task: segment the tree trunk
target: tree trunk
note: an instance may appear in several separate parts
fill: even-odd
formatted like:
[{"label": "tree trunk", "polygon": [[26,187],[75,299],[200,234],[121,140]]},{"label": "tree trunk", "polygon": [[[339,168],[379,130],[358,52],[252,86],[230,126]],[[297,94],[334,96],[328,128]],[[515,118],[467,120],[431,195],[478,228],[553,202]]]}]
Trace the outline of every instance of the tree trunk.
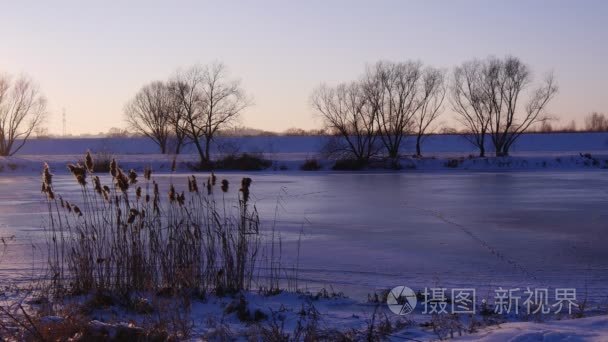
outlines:
[{"label": "tree trunk", "polygon": [[416,156],[420,157],[421,155],[421,135],[419,135],[417,136],[416,145]]},{"label": "tree trunk", "polygon": [[503,157],[504,156],[509,156],[509,151],[510,145],[508,144],[504,144],[503,146],[502,153],[501,151]]},{"label": "tree trunk", "polygon": [[482,134],[479,140],[479,147],[478,145],[480,152],[479,157],[485,157],[485,134],[486,133]]},{"label": "tree trunk", "polygon": [[200,161],[201,167],[205,163],[205,159],[204,152],[201,146],[200,142],[198,138],[194,138],[193,141],[196,147],[199,154]]},{"label": "tree trunk", "polygon": [[389,157],[391,159],[397,159],[399,150],[398,149],[398,148],[393,146],[388,149]]},{"label": "tree trunk", "polygon": [[211,159],[210,158],[210,147],[211,139],[210,137],[206,137],[205,140],[206,140],[205,149],[205,158],[208,163]]}]

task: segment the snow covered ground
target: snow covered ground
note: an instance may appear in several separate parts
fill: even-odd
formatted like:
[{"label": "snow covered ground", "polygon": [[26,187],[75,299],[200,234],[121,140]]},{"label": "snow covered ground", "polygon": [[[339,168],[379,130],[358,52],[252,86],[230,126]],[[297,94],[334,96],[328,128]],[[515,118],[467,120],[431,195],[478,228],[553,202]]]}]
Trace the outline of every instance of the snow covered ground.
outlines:
[{"label": "snow covered ground", "polygon": [[456,341],[474,341],[487,342],[496,341],[529,342],[541,341],[548,342],[583,341],[603,342],[608,339],[608,316],[599,316],[574,320],[565,320],[540,323],[528,322],[519,322],[502,324],[498,327],[487,328],[475,334],[453,339]]},{"label": "snow covered ground", "polygon": [[[281,137],[229,138],[240,144],[240,152],[263,152],[278,165],[285,164],[290,170],[271,169],[254,173],[224,172],[217,175],[237,185],[242,176],[253,177],[252,193],[268,233],[275,214],[283,243],[283,261],[285,268],[295,265],[297,240],[302,232],[299,278],[303,289],[314,291],[327,287],[344,293],[351,298],[318,305],[328,316],[328,325],[364,326],[370,314],[370,306],[366,304],[368,294],[403,285],[419,290],[429,287],[476,288],[479,299],[492,299],[496,288],[576,288],[580,299],[589,301],[588,308],[595,314],[608,311],[608,236],[604,233],[608,220],[608,171],[603,167],[608,155],[608,134],[542,134],[523,136],[510,158],[468,159],[467,155],[474,152],[460,136],[431,136],[424,147],[429,159],[403,159],[403,172],[308,172],[296,171],[302,160],[316,155],[322,142],[317,137]],[[151,163],[156,170],[169,170],[173,157],[155,154],[154,146],[146,141],[97,140],[34,140],[17,156],[0,159],[3,170],[0,174],[0,236],[16,236],[0,265],[0,279],[19,281],[30,279],[33,272],[41,266],[44,208],[41,201],[39,172],[42,162],[49,161],[56,176],[53,182],[66,198],[77,199],[79,190],[66,172],[65,163],[77,161],[86,149],[114,153],[124,168],[139,168]],[[608,317],[599,316],[575,320],[547,321],[540,323],[510,321],[457,339],[492,341],[604,341],[608,340]],[[162,186],[172,181],[180,190],[186,188],[187,167],[183,163],[179,173],[155,173]],[[251,297],[252,305],[278,307],[282,300],[297,305],[296,301],[279,296],[265,301]],[[425,328],[413,327],[403,336],[421,340],[432,339],[434,335]],[[445,162],[462,156],[455,173]],[[196,155],[186,154],[179,157],[182,163],[196,160]],[[416,170],[407,167],[408,162],[416,163]],[[426,319],[416,316],[418,324]],[[591,153],[591,158],[579,154]]]},{"label": "snow covered ground", "polygon": [[[19,155],[48,155],[81,154],[84,147],[96,152],[102,151],[119,154],[154,154],[159,153],[158,147],[150,140],[146,138],[67,138],[65,139],[32,139],[20,150]],[[568,153],[608,151],[608,133],[572,133],[528,134],[521,136],[512,147],[513,154],[524,153],[555,154]],[[290,153],[317,153],[321,148],[326,138],[317,136],[256,136],[252,137],[219,137],[214,147],[215,153],[222,149],[237,149],[241,152]],[[475,152],[475,148],[465,139],[460,135],[430,135],[424,139],[422,147],[424,153],[431,155],[467,155]],[[409,137],[403,144],[403,150],[410,153],[414,151],[415,141]],[[184,147],[182,152],[187,154],[197,152],[192,144]],[[492,151],[488,140],[487,150]]]},{"label": "snow covered ground", "polygon": [[[409,157],[414,151],[413,139],[406,139],[403,145],[401,164],[405,171],[420,170],[475,170],[490,171],[513,170],[543,170],[547,169],[582,170],[608,168],[608,133],[557,133],[553,134],[530,134],[522,136],[513,147],[509,158],[474,158],[478,153],[469,142],[460,135],[435,135],[427,137],[422,145],[425,158],[419,159]],[[140,170],[146,165],[152,165],[156,171],[171,171],[174,157],[176,161],[177,171],[186,172],[199,160],[193,145],[187,145],[179,156],[159,154],[157,146],[147,138],[83,138],[79,139],[32,139],[13,157],[0,157],[0,172],[9,173],[38,172],[44,162],[48,162],[57,172],[65,172],[65,164],[82,160],[83,153],[90,150],[95,154],[121,160],[124,168],[134,168]],[[307,158],[318,158],[324,169],[330,169],[333,162],[323,158],[320,152],[327,138],[316,136],[275,136],[277,137],[259,136],[255,137],[219,137],[211,150],[216,156],[228,153],[259,153],[273,162],[272,170],[289,171],[297,170]],[[487,150],[491,156],[491,147],[487,145]]]}]

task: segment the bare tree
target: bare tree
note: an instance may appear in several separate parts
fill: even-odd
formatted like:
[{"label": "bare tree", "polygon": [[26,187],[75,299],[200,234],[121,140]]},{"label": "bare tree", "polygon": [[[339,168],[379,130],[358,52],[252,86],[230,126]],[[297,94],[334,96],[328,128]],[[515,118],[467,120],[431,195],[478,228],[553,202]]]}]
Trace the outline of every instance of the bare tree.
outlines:
[{"label": "bare tree", "polygon": [[585,126],[586,130],[591,131],[608,131],[608,117],[602,113],[594,112],[590,114],[585,118]]},{"label": "bare tree", "polygon": [[156,81],[142,87],[132,100],[127,103],[124,110],[127,122],[132,130],[149,138],[157,144],[163,154],[167,152],[167,146],[168,140],[171,134],[171,117],[174,110],[172,96],[167,85],[160,81]]},{"label": "bare tree", "polygon": [[409,62],[402,63],[380,62],[369,68],[363,82],[366,95],[372,107],[377,113],[378,130],[379,136],[387,151],[389,158],[396,159],[399,155],[399,150],[405,136],[412,127],[414,115],[421,104],[418,98],[419,82],[423,74],[421,62]]},{"label": "bare tree", "polygon": [[244,109],[252,104],[251,100],[247,97],[238,80],[229,80],[226,68],[222,63],[217,63],[207,67],[204,74],[202,92],[203,90],[203,105],[202,112],[205,143],[205,160],[210,161],[210,146],[217,132],[221,129],[226,127],[236,121],[239,115]]},{"label": "bare tree", "polygon": [[117,127],[111,127],[105,134],[101,133],[104,135],[109,138],[128,138],[130,135],[129,131],[126,129],[121,128]]},{"label": "bare tree", "polygon": [[184,72],[179,72],[171,84],[172,91],[181,107],[180,116],[182,132],[195,144],[200,157],[201,164],[208,164],[210,160],[210,150],[211,144],[217,132],[234,122],[242,111],[251,104],[238,80],[229,80],[226,68],[223,64],[217,63],[209,66],[195,66]]},{"label": "bare tree", "polygon": [[200,89],[203,78],[203,69],[199,66],[194,66],[183,72],[179,72],[169,84],[170,89],[176,102],[178,110],[175,111],[172,120],[172,124],[175,128],[175,132],[179,132],[191,140],[195,145],[200,156],[202,162],[204,158],[204,150],[199,139],[205,134],[203,128],[198,124],[202,116],[201,111],[203,99]]},{"label": "bare tree", "polygon": [[532,77],[528,66],[516,57],[507,57],[503,60],[490,57],[484,63],[484,75],[481,87],[485,93],[485,97],[490,108],[490,132],[497,156],[504,156],[509,154],[509,149],[519,136],[525,132],[533,125],[548,120],[544,113],[544,109],[557,92],[557,86],[552,75],[547,76],[543,84],[528,95],[527,103],[520,105],[520,100],[525,96],[524,92],[532,82]]},{"label": "bare tree", "polygon": [[186,133],[185,128],[185,123],[181,107],[174,107],[175,110],[172,113],[170,120],[171,132],[168,140],[167,147],[173,149],[174,154],[180,154],[182,147],[189,143]]},{"label": "bare tree", "polygon": [[46,113],[46,100],[35,83],[26,76],[21,76],[13,81],[11,77],[7,75],[0,75],[0,155],[5,156],[9,156],[13,155],[23,147],[32,133],[42,124]]},{"label": "bare tree", "polygon": [[423,138],[433,122],[438,118],[441,112],[446,93],[445,72],[428,66],[425,70],[422,78],[418,109],[417,110],[414,117],[414,122],[416,137],[416,155],[421,157],[421,143]]},{"label": "bare tree", "polygon": [[540,132],[545,133],[549,133],[553,131],[553,126],[548,120],[544,120],[546,121],[541,122],[540,126],[538,130]]},{"label": "bare tree", "polygon": [[561,130],[565,132],[576,132],[577,130],[577,126],[575,120],[571,120],[570,123],[566,124]]},{"label": "bare tree", "polygon": [[336,87],[320,86],[314,91],[311,97],[311,103],[313,108],[322,118],[328,130],[341,138],[339,144],[335,144],[330,152],[335,153],[345,154],[350,158],[355,158],[358,162],[365,163],[378,151],[376,144],[377,121],[376,112],[370,103],[361,83],[354,82],[349,84],[341,84]]},{"label": "bare tree", "polygon": [[451,90],[451,101],[453,110],[457,113],[457,119],[464,125],[466,132],[463,136],[479,149],[479,157],[485,157],[485,139],[489,129],[491,114],[491,108],[488,104],[487,96],[483,86],[485,80],[482,62],[475,60],[464,63],[454,69],[453,80]]}]

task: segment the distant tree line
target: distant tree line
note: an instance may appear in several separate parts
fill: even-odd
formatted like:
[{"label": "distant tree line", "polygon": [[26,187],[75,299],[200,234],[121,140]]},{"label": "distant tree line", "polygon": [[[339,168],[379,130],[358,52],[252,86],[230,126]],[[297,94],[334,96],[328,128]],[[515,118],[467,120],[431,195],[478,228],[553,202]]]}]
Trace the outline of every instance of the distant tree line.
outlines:
[{"label": "distant tree line", "polygon": [[314,91],[311,97],[312,107],[322,118],[328,130],[340,136],[339,142],[334,142],[332,149],[364,163],[374,155],[383,154],[391,158],[397,158],[405,135],[416,136],[416,156],[422,156],[421,145],[423,138],[448,104],[467,131],[464,135],[479,151],[479,156],[485,156],[486,139],[490,139],[497,156],[507,156],[514,142],[534,125],[548,120],[544,110],[558,90],[552,75],[547,76],[540,86],[530,89],[533,79],[529,67],[515,57],[496,58],[489,57],[483,60],[470,60],[455,68],[449,81],[446,71],[431,67],[425,67],[419,62],[379,62],[368,68],[358,80],[333,86],[322,85]]},{"label": "distant tree line", "polygon": [[585,129],[588,131],[608,131],[608,115],[602,113],[594,112],[585,118]]},{"label": "distant tree line", "polygon": [[[503,58],[489,57],[482,60],[474,59],[463,63],[449,72],[414,61],[396,62],[381,61],[367,67],[362,75],[355,80],[332,86],[324,84],[315,89],[311,96],[311,107],[322,118],[324,126],[317,130],[289,129],[279,134],[235,125],[243,110],[253,104],[238,80],[230,78],[224,64],[198,65],[177,72],[166,80],[153,81],[143,86],[123,108],[129,130],[114,127],[105,135],[113,137],[144,136],[155,142],[162,153],[179,153],[186,144],[194,144],[202,165],[210,162],[211,146],[217,136],[280,135],[294,136],[323,135],[334,137],[327,146],[328,152],[363,162],[375,156],[384,156],[394,160],[401,155],[403,142],[408,136],[415,138],[415,156],[422,156],[423,139],[432,132],[447,134],[461,134],[477,148],[481,157],[486,155],[486,146],[490,143],[496,156],[508,155],[513,144],[524,132],[572,132],[577,130],[574,120],[563,127],[555,127],[545,110],[557,92],[557,85],[551,73],[536,85],[529,67],[516,57],[507,56]],[[0,156],[9,156],[18,152],[32,135],[40,137],[50,136],[43,123],[47,113],[47,101],[33,80],[25,76],[15,77],[0,73]],[[594,111],[585,118],[583,129],[587,131],[608,131],[608,115]],[[437,128],[437,120],[447,107],[451,110],[464,129]]]},{"label": "distant tree line", "polygon": [[572,120],[564,125],[558,126],[552,124],[550,120],[543,121],[540,126],[530,130],[530,132],[545,133],[575,132],[608,132],[608,115],[597,112],[592,112],[585,117],[582,128],[577,128],[576,122]]}]

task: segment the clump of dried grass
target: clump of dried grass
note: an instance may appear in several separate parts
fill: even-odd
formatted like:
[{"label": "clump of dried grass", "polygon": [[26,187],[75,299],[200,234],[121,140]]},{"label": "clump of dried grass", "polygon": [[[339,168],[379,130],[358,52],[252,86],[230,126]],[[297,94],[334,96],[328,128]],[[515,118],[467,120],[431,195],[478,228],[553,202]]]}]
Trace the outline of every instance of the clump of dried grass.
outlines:
[{"label": "clump of dried grass", "polygon": [[88,152],[82,166],[79,162],[68,166],[81,190],[79,205],[74,205],[56,194],[48,164],[43,169],[42,192],[46,195],[49,212],[48,241],[48,258],[55,294],[105,292],[127,296],[135,291],[148,291],[167,294],[182,294],[215,292],[220,294],[233,293],[250,288],[259,246],[259,218],[255,205],[250,204],[251,178],[243,178],[238,195],[238,204],[234,210],[223,199],[228,192],[228,181],[221,181],[222,200],[218,200],[212,194],[217,180],[214,173],[206,183],[207,193],[200,192],[195,176],[188,177],[188,192],[178,190],[172,183],[164,196],[154,180],[150,169],[146,169],[141,183],[135,170],[124,172],[114,158],[108,165],[111,181],[105,185],[95,171],[95,160]]}]

